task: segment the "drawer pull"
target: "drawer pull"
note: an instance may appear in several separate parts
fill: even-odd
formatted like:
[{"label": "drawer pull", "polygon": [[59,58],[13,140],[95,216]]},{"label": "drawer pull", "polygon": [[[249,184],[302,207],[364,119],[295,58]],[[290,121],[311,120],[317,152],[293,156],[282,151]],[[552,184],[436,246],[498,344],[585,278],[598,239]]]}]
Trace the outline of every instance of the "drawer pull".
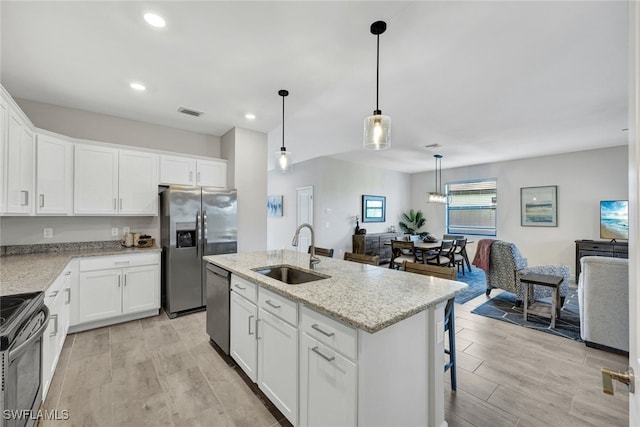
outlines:
[{"label": "drawer pull", "polygon": [[234,287],[241,290],[246,290],[246,287],[243,287],[237,284],[235,284]]},{"label": "drawer pull", "polygon": [[67,300],[65,304],[70,304],[71,302],[71,290],[70,288],[66,288],[65,290],[67,293]]},{"label": "drawer pull", "polygon": [[317,346],[310,349],[324,359],[329,362],[331,362],[335,360],[335,356],[328,357],[321,352],[319,350]]},{"label": "drawer pull", "polygon": [[114,264],[119,265],[124,265],[129,264],[130,261],[126,260],[127,261],[118,261],[114,262]]},{"label": "drawer pull", "polygon": [[252,321],[251,321],[254,316],[252,315],[251,314],[248,318],[248,335],[252,335],[255,333],[251,332],[251,327]]},{"label": "drawer pull", "polygon": [[271,306],[273,308],[277,309],[282,308],[280,307],[282,306],[278,305],[272,303],[271,300],[267,300],[265,301],[267,305]]},{"label": "drawer pull", "polygon": [[57,335],[58,333],[58,314],[54,314],[50,316],[54,321],[55,323],[54,322],[55,327],[53,332],[50,333],[51,338],[52,337]]},{"label": "drawer pull", "polygon": [[53,291],[49,297],[54,298],[56,297],[59,291]]},{"label": "drawer pull", "polygon": [[326,332],[319,327],[318,324],[314,324],[310,327],[313,329],[319,332],[328,337],[331,337],[335,335],[334,331],[330,333]]}]

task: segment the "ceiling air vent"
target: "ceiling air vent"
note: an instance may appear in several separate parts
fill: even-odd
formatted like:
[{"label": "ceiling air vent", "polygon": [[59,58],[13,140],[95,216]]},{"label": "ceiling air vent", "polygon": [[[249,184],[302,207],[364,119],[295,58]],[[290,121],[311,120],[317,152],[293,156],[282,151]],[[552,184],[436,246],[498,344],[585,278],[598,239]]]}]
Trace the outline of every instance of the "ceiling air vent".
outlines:
[{"label": "ceiling air vent", "polygon": [[177,111],[181,113],[197,117],[201,116],[204,113],[202,112],[190,109],[183,107],[179,107]]},{"label": "ceiling air vent", "polygon": [[437,143],[432,144],[426,145],[425,144],[425,148],[429,149],[433,149],[441,147],[441,145]]}]

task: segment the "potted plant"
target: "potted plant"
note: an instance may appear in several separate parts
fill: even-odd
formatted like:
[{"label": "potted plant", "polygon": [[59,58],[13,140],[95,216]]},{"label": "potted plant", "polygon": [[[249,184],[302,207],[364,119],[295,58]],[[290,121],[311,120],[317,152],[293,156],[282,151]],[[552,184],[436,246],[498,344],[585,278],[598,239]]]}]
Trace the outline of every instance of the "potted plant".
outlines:
[{"label": "potted plant", "polygon": [[428,235],[427,231],[418,232],[420,228],[422,228],[426,224],[426,220],[421,210],[414,211],[412,208],[410,211],[402,214],[402,221],[399,222],[399,225],[403,233],[413,236],[412,240],[418,240]]}]

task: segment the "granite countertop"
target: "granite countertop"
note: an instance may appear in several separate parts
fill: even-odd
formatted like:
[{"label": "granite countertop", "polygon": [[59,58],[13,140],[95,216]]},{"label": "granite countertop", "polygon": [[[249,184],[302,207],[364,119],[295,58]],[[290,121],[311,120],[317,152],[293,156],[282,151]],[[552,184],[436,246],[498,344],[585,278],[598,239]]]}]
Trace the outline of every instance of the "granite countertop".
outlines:
[{"label": "granite countertop", "polygon": [[379,267],[319,256],[321,261],[314,271],[332,277],[303,284],[289,285],[253,271],[254,268],[286,264],[307,270],[309,266],[309,255],[287,250],[204,256],[205,260],[293,300],[300,302],[340,321],[370,333],[374,333],[424,310],[455,295],[458,291],[468,287],[465,283],[399,271],[383,267]]},{"label": "granite countertop", "polygon": [[4,255],[0,257],[0,296],[37,291],[44,291],[59,275],[72,258],[83,257],[151,252],[161,252],[161,248],[156,246],[148,248],[134,248],[118,247],[72,250],[68,250],[57,252],[50,252]]}]

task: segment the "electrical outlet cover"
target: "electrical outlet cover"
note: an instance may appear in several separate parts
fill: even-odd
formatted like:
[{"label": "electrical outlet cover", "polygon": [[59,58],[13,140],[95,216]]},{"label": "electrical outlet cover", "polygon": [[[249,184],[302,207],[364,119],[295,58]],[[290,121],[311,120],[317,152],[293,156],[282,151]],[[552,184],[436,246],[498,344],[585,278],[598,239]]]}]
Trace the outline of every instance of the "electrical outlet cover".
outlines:
[{"label": "electrical outlet cover", "polygon": [[43,229],[43,238],[52,238],[53,236],[53,229],[51,228],[46,227],[44,228]]},{"label": "electrical outlet cover", "polygon": [[129,233],[130,231],[130,227],[123,227],[123,234]]},{"label": "electrical outlet cover", "polygon": [[115,227],[111,229],[111,235],[114,236],[118,236],[118,229],[119,228]]}]

